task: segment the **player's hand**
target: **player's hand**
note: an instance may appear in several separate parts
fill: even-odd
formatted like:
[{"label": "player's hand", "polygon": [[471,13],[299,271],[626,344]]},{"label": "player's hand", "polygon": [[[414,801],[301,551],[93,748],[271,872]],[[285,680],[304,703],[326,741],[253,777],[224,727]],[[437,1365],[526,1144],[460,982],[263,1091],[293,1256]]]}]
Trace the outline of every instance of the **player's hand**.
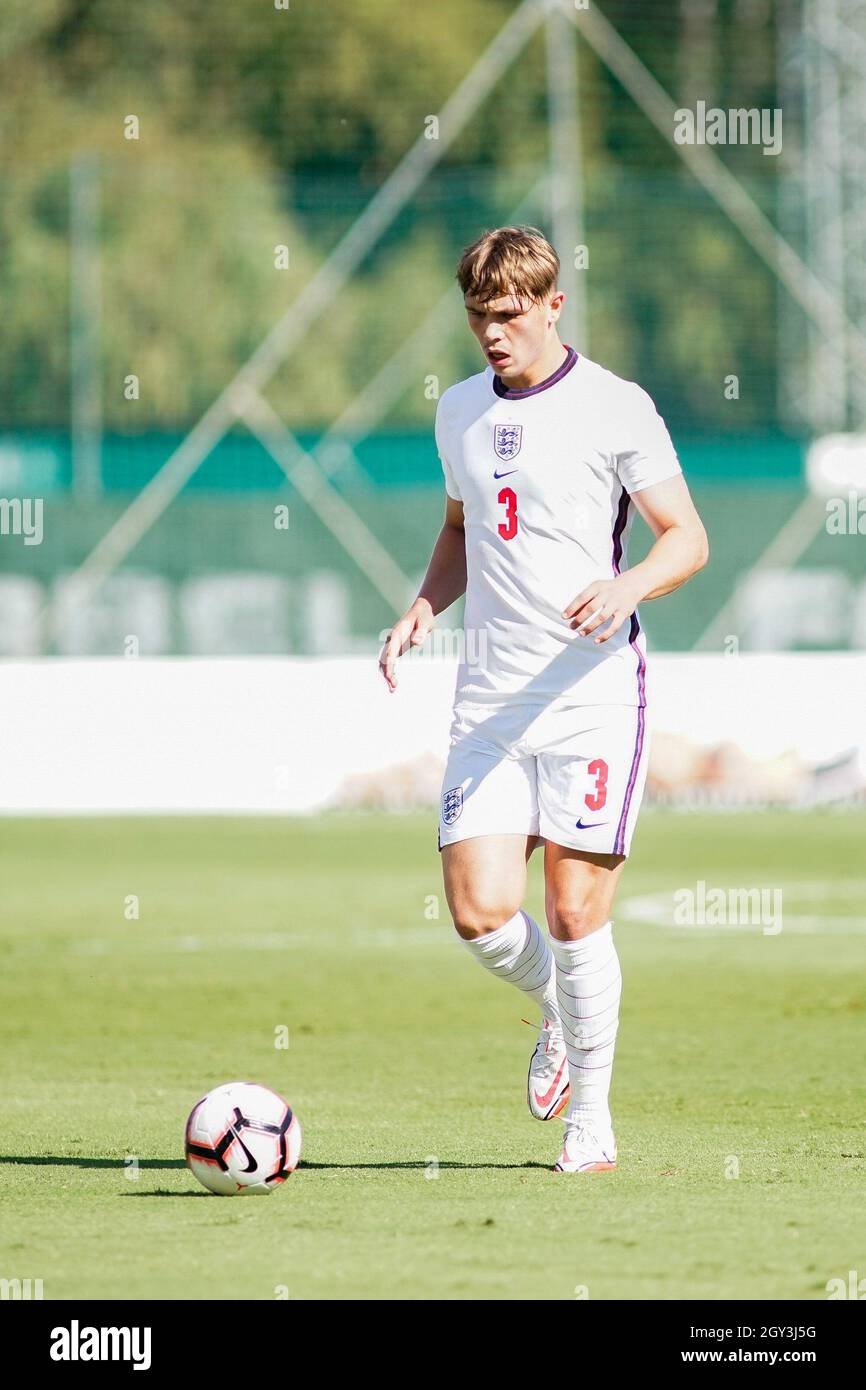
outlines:
[{"label": "player's hand", "polygon": [[627,574],[608,580],[595,581],[580,592],[564,610],[562,616],[569,620],[569,627],[577,630],[578,636],[589,636],[595,633],[593,640],[597,645],[608,641],[633,614],[642,596]]},{"label": "player's hand", "polygon": [[379,659],[379,668],[391,692],[395,690],[397,685],[395,666],[397,658],[408,649],[420,646],[426,638],[434,623],[434,616],[430,604],[425,600],[418,600],[394,626],[384,644]]}]

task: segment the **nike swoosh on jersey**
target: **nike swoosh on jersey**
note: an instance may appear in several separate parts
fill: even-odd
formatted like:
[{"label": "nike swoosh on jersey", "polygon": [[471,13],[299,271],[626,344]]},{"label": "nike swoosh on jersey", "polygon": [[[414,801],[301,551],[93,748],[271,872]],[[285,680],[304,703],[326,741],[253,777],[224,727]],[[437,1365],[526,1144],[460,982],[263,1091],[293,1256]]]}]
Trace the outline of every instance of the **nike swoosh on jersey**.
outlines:
[{"label": "nike swoosh on jersey", "polygon": [[586,824],[584,824],[580,818],[575,822],[576,828],[583,830],[594,828],[608,824],[608,822],[601,822]]},{"label": "nike swoosh on jersey", "polygon": [[494,478],[499,479],[514,473],[515,472],[520,470],[517,469],[514,469],[501,472],[494,470]]},{"label": "nike swoosh on jersey", "polygon": [[542,1109],[552,1102],[556,1094],[562,1075],[564,1069],[567,1063],[567,1058],[565,1058],[560,1067],[548,1092],[543,1096],[536,1091],[535,1096],[536,1104]]}]

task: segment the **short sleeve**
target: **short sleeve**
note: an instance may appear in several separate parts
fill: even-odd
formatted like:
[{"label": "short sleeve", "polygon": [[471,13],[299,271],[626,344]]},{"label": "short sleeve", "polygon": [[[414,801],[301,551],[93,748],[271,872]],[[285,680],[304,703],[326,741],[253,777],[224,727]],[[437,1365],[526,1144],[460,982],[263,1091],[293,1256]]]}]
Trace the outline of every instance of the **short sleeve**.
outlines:
[{"label": "short sleeve", "polygon": [[462,501],[460,490],[455,478],[454,471],[448,455],[449,447],[448,430],[447,430],[442,398],[438,403],[435,420],[435,433],[436,445],[444,475],[446,492],[454,500]]},{"label": "short sleeve", "polygon": [[628,493],[634,493],[681,473],[682,469],[669,433],[650,396],[639,387],[635,387],[633,396],[625,413],[620,432],[620,451],[616,453],[614,462],[617,475]]}]

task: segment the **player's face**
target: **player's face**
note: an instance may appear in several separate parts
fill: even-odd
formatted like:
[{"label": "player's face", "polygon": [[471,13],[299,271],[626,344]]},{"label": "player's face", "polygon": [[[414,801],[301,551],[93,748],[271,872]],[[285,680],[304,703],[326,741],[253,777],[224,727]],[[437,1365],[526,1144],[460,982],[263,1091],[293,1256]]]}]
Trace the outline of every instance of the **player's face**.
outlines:
[{"label": "player's face", "polygon": [[554,291],[546,300],[537,303],[514,292],[482,303],[468,293],[464,299],[469,324],[489,364],[505,381],[520,378],[548,352],[564,295]]}]

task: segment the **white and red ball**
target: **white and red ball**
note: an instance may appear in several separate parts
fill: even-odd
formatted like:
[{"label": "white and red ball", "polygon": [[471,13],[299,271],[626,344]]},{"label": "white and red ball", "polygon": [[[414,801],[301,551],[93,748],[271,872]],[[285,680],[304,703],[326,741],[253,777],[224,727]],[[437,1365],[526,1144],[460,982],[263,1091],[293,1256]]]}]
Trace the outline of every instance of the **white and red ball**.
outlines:
[{"label": "white and red ball", "polygon": [[186,1162],[193,1174],[207,1188],[218,1195],[267,1194],[282,1183],[296,1169],[300,1156],[302,1137],[300,1122],[285,1100],[269,1088],[251,1082],[233,1082],[215,1088],[196,1103],[188,1119],[185,1134]]}]

